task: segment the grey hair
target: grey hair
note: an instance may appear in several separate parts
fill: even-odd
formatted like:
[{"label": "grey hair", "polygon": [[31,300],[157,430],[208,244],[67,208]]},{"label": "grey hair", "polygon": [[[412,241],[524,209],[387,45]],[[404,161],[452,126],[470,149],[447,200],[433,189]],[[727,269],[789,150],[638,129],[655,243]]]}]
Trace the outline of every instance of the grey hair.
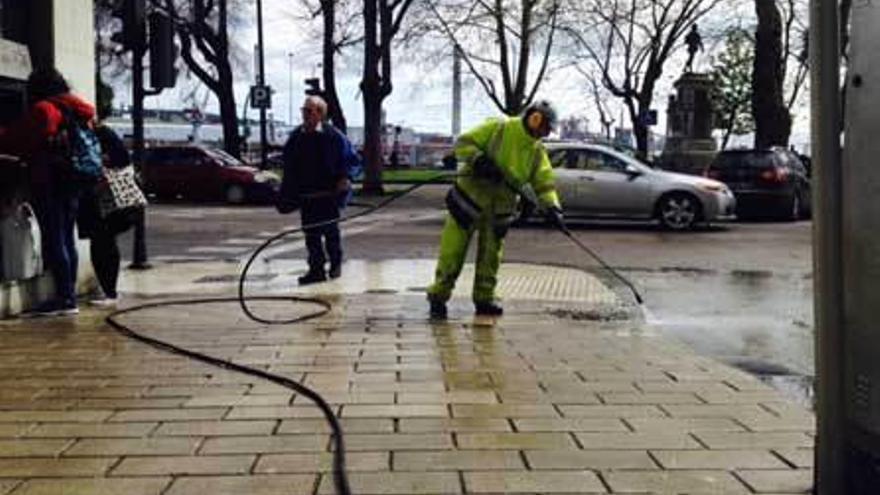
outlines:
[{"label": "grey hair", "polygon": [[326,117],[328,109],[327,103],[322,97],[315,95],[310,96],[306,97],[304,104],[311,104],[317,107],[321,114],[322,118]]}]

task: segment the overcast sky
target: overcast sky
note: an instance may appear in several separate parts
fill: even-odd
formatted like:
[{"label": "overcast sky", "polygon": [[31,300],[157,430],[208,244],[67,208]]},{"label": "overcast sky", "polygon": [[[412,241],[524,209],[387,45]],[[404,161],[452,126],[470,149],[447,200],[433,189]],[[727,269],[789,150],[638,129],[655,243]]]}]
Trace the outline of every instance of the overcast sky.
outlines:
[{"label": "overcast sky", "polygon": [[[288,121],[292,101],[294,123],[299,123],[298,109],[304,94],[304,77],[320,76],[320,44],[310,39],[293,17],[298,2],[294,0],[263,0],[265,52],[267,83],[275,89],[272,112],[278,120]],[[451,96],[452,64],[451,57],[429,67],[408,60],[413,55],[394,52],[394,92],[384,102],[388,122],[427,132],[451,132]],[[585,116],[590,119],[591,130],[598,131],[598,124],[592,102],[587,96],[583,79],[576,71],[569,69],[550,72],[538,95],[554,102],[562,116]],[[362,126],[363,113],[358,84],[361,76],[358,53],[339,59],[337,70],[338,86],[343,108],[350,126]],[[465,129],[499,112],[465,69],[462,109],[462,125]],[[654,107],[660,110],[661,121],[656,131],[665,132],[665,109],[668,96],[672,91],[671,82],[678,76],[686,54],[682,51],[668,66],[665,77],[655,94]],[[180,108],[183,104],[178,91],[170,90],[157,97],[147,98],[146,107]],[[240,109],[256,72],[250,62],[247,69],[236,76],[237,103]],[[257,38],[256,27],[252,25],[234,34],[235,42],[246,52],[249,62]],[[734,11],[726,8],[716,14],[716,18],[724,22],[735,16],[748,24],[752,9]],[[801,141],[808,128],[808,118],[805,107],[796,114],[795,141]],[[710,63],[709,56],[703,56],[698,69],[708,70]],[[119,101],[129,101],[127,88],[121,88]],[[217,102],[211,97],[207,110],[217,112]],[[256,111],[248,109],[249,116],[254,116]],[[619,108],[614,116],[620,121]],[[353,47],[358,52],[363,48]]]}]

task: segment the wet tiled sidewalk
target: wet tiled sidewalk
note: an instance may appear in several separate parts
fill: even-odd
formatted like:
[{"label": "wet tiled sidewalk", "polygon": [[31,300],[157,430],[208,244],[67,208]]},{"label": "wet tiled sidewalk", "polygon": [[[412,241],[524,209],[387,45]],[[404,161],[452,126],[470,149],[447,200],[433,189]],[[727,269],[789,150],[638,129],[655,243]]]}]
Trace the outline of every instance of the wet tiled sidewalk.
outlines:
[{"label": "wet tiled sidewalk", "polygon": [[[467,299],[456,300],[449,323],[429,324],[422,296],[365,293],[324,296],[335,306],[331,314],[294,326],[269,327],[246,321],[235,303],[152,309],[124,316],[122,322],[151,336],[306,382],[333,403],[346,431],[350,477],[356,494],[564,493],[804,493],[811,487],[813,417],[752,377],[687,350],[635,322],[576,321],[555,310],[587,308],[517,300],[495,327],[475,325]],[[88,310],[75,318],[50,321],[0,321],[0,495],[87,494],[332,494],[328,430],[316,406],[281,387],[160,352],[120,337],[103,323],[103,314]],[[302,303],[262,302],[253,305],[262,315],[291,316],[315,309]]]}]

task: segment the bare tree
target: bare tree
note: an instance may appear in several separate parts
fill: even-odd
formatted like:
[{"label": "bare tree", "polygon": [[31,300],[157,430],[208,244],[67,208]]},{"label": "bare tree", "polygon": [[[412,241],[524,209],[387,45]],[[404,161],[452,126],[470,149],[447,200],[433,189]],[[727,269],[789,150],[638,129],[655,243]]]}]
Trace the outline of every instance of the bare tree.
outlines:
[{"label": "bare tree", "polygon": [[[561,5],[560,0],[490,0],[474,2],[470,0],[429,0],[429,4],[442,33],[448,37],[454,47],[458,47],[469,70],[498,109],[509,115],[519,114],[532,102],[547,72],[556,33]],[[537,58],[537,68],[533,68],[532,58]]]},{"label": "bare tree", "polygon": [[808,33],[808,0],[777,0],[777,4],[780,14],[783,28],[782,33],[782,51],[781,58],[785,94],[784,99],[787,109],[791,112],[797,104],[807,82],[809,74],[807,45]]},{"label": "bare tree", "polygon": [[328,105],[328,116],[334,125],[343,132],[347,132],[347,123],[339,99],[336,83],[336,57],[345,48],[363,41],[363,31],[358,34],[357,29],[359,25],[361,12],[356,7],[357,2],[346,0],[302,0],[303,6],[307,11],[310,19],[320,18],[320,35],[322,50],[322,63],[323,95]]},{"label": "bare tree", "polygon": [[363,96],[364,114],[364,142],[363,155],[365,163],[365,178],[363,191],[368,194],[381,194],[383,190],[381,177],[382,165],[381,141],[382,137],[382,103],[392,92],[392,43],[399,32],[404,19],[414,0],[365,0],[363,9],[364,31],[364,52],[363,77],[360,85]]},{"label": "bare tree", "polygon": [[571,17],[565,22],[565,30],[574,42],[574,55],[577,60],[585,59],[589,61],[592,70],[598,71],[602,84],[614,97],[619,98],[627,109],[634,130],[639,156],[648,158],[649,130],[645,117],[651,108],[657,85],[671,56],[680,48],[681,40],[693,26],[716,7],[723,0],[575,0],[569,8]]},{"label": "bare tree", "polygon": [[234,74],[233,67],[236,62],[229,36],[230,26],[238,22],[242,22],[245,17],[244,8],[250,5],[250,0],[152,0],[153,6],[163,10],[169,14],[174,22],[176,32],[180,41],[181,55],[189,71],[215,95],[218,101],[223,131],[224,150],[235,156],[240,156],[240,139],[234,88]]}]

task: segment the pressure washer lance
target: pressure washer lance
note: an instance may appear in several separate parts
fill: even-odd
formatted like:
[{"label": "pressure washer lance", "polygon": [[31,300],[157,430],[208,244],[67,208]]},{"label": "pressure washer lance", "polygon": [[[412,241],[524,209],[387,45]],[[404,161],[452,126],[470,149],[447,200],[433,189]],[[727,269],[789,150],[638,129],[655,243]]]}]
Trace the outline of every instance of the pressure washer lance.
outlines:
[{"label": "pressure washer lance", "polygon": [[[549,222],[584,252],[594,259],[598,263],[608,272],[624,284],[631,292],[646,319],[650,319],[648,310],[644,303],[644,299],[633,283],[611,266],[593,250],[585,244],[573,234],[564,221],[560,218],[558,222]],[[504,182],[506,186],[516,193],[531,206],[532,209],[540,214],[546,214],[546,209],[538,199],[536,193],[530,184],[525,184],[519,187],[505,177]]]}]

